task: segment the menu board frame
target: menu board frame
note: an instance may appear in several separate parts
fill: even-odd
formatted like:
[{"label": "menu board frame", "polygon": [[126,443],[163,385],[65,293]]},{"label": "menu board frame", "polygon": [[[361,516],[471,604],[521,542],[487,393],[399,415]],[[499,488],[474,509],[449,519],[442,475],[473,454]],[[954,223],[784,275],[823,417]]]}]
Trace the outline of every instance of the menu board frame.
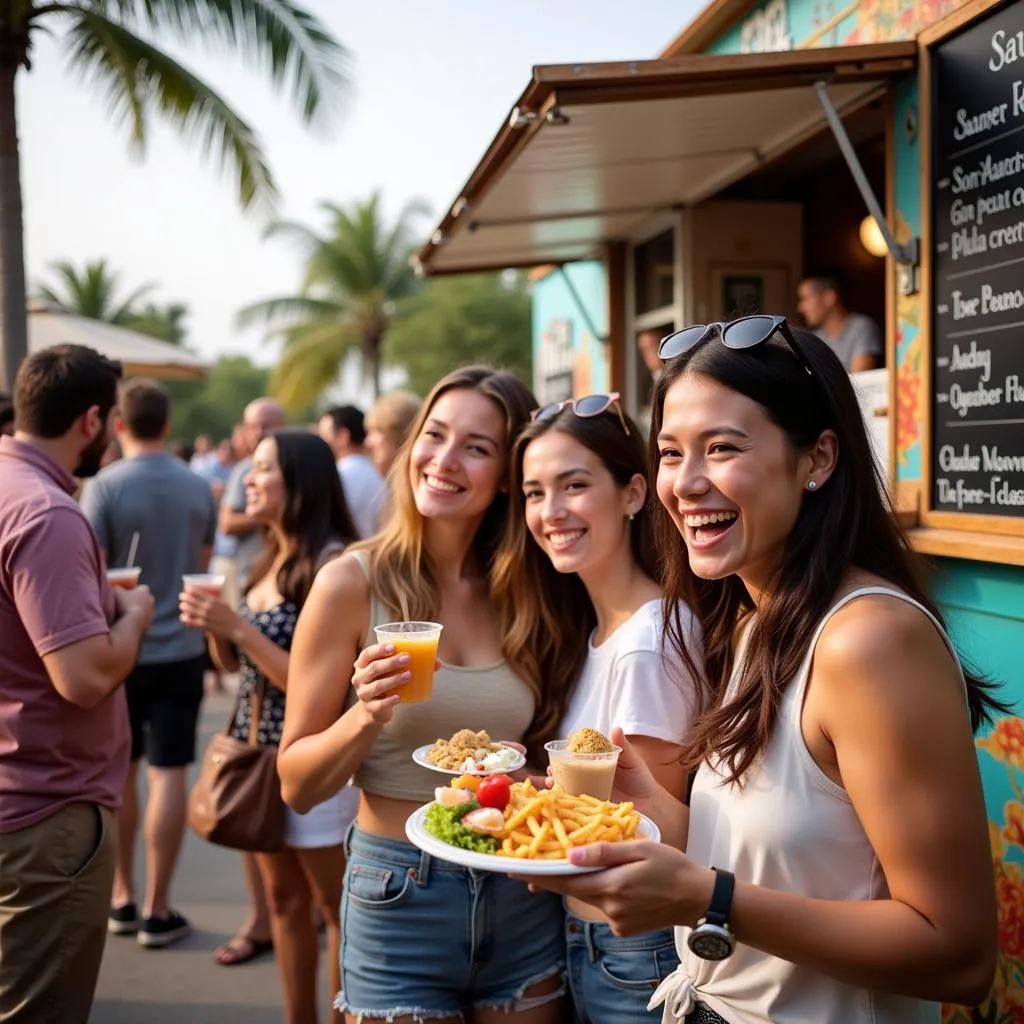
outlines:
[{"label": "menu board frame", "polygon": [[[934,440],[933,426],[934,408],[934,333],[936,317],[934,287],[933,174],[934,92],[931,52],[952,36],[1019,0],[971,0],[935,25],[921,33],[918,38],[919,123],[921,247],[920,327],[923,344],[921,386],[925,398],[922,440],[922,474],[920,486],[920,525],[936,529],[1020,538],[1024,533],[1024,518],[983,513],[964,513],[936,509],[932,503],[933,490]],[[963,555],[970,558],[970,551],[964,551]]]}]

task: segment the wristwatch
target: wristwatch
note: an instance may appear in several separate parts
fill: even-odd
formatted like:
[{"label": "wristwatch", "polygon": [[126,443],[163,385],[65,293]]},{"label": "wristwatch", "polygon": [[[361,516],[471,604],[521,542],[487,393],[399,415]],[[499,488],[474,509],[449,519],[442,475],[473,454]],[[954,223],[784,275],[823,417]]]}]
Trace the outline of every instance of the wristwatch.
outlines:
[{"label": "wristwatch", "polygon": [[705,916],[700,919],[688,938],[688,946],[696,956],[709,961],[721,961],[727,959],[735,950],[735,940],[729,927],[728,922],[735,884],[735,877],[731,872],[718,868],[713,868],[716,878],[709,906]]}]

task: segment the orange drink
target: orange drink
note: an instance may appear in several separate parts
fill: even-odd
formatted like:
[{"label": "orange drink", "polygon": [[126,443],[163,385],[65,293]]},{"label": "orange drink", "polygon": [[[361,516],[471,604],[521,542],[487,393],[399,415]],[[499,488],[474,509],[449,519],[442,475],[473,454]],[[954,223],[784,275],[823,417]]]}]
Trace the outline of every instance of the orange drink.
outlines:
[{"label": "orange drink", "polygon": [[138,585],[141,572],[141,568],[137,567],[131,568],[107,569],[107,578],[108,582],[112,587],[124,589],[135,589]]},{"label": "orange drink", "polygon": [[183,587],[185,592],[196,591],[205,593],[218,598],[222,593],[225,582],[225,576],[221,574],[197,573],[199,574],[187,574],[183,576]]},{"label": "orange drink", "polygon": [[439,624],[428,622],[394,622],[375,627],[378,643],[394,645],[396,654],[407,654],[410,659],[406,669],[413,676],[408,682],[395,689],[399,697],[399,703],[414,703],[427,701],[431,698],[439,638],[443,627]]}]

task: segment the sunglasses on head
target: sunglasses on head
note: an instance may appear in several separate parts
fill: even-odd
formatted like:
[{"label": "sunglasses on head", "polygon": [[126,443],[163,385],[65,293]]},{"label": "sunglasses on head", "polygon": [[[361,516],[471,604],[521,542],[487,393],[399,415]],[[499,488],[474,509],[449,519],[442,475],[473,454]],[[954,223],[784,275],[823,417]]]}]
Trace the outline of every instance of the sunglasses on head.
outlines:
[{"label": "sunglasses on head", "polygon": [[767,342],[777,333],[784,339],[808,375],[813,375],[811,368],[796,341],[785,317],[761,314],[743,317],[732,321],[690,326],[663,338],[659,346],[658,355],[665,362],[693,349],[716,332],[723,344],[734,350],[745,350],[754,348]]},{"label": "sunglasses on head", "polygon": [[596,394],[550,403],[534,411],[531,415],[531,422],[545,422],[558,416],[567,406],[571,406],[575,415],[581,418],[592,418],[614,408],[624,432],[629,435],[629,429],[621,409],[619,392],[608,394]]}]

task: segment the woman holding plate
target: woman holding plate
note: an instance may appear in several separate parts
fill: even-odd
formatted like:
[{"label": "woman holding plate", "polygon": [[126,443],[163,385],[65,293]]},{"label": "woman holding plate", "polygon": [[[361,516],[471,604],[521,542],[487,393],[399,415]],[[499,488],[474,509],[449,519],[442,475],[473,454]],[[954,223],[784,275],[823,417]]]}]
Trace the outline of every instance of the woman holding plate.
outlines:
[{"label": "woman holding plate", "polygon": [[618,791],[660,823],[664,843],[599,845],[571,852],[574,863],[609,869],[573,879],[534,881],[599,906],[621,936],[674,924],[681,965],[653,997],[668,1023],[938,1024],[941,1001],[975,1006],[990,990],[996,954],[995,901],[988,832],[972,731],[1001,706],[987,684],[963,670],[940,617],[919,581],[917,564],[888,506],[850,379],[828,344],[777,317],[757,316],[687,329],[661,343],[666,366],[655,391],[651,460],[659,497],[658,538],[667,566],[666,593],[689,601],[702,620],[708,699],[684,752],[683,765],[696,772],[688,808],[662,789],[622,737]]},{"label": "woman holding plate", "polygon": [[[492,600],[490,572],[507,514],[508,459],[512,444],[536,403],[527,388],[511,374],[479,367],[458,370],[444,378],[428,397],[392,471],[394,511],[384,532],[348,552],[319,575],[297,625],[289,675],[289,699],[279,761],[285,801],[300,812],[338,792],[353,774],[361,793],[358,821],[350,833],[342,912],[341,990],[337,1004],[349,1021],[383,1018],[399,1023],[468,1015],[475,1024],[561,1024],[565,984],[561,902],[549,895],[531,898],[523,886],[500,874],[479,874],[424,854],[405,839],[406,818],[432,798],[440,776],[412,761],[412,752],[461,726],[542,749],[547,708],[539,677],[520,652],[503,641],[511,609]],[[409,656],[376,641],[374,627],[395,620],[430,620],[441,624],[440,661],[428,699],[401,704],[401,687],[411,680]]]}]

